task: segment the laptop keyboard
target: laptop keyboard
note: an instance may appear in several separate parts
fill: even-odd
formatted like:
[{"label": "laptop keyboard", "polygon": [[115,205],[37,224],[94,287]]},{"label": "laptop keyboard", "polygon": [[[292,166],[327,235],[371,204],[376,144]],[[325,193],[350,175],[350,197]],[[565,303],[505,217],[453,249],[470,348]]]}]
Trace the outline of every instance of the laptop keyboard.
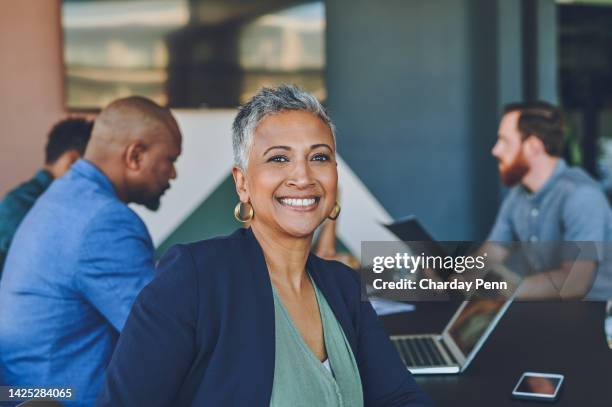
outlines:
[{"label": "laptop keyboard", "polygon": [[450,363],[446,362],[435,343],[435,339],[431,337],[411,337],[407,338],[393,338],[392,341],[405,364],[410,367],[441,366],[446,366]]}]

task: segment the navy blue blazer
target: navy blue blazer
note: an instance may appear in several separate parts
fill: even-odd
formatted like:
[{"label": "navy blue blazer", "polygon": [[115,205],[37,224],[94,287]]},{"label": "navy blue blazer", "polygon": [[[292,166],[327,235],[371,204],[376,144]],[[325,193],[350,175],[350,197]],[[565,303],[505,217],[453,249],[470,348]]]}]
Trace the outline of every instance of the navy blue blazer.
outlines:
[{"label": "navy blue blazer", "polygon": [[[271,283],[262,250],[250,229],[240,229],[231,235],[170,248],[160,261],[156,278],[142,291],[135,302],[108,368],[104,386],[97,402],[99,406],[269,406],[274,376],[275,342],[274,309]],[[402,362],[368,301],[362,301],[358,273],[340,263],[321,259],[311,254],[307,261],[307,269],[326,299],[343,329],[357,361],[362,383],[365,406],[430,406],[430,400],[417,385]]]}]

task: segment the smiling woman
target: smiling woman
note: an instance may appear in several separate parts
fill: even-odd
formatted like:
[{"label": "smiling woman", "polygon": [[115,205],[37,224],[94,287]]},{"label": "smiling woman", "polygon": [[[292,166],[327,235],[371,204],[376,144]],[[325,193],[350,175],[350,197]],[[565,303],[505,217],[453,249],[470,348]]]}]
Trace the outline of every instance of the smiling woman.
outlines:
[{"label": "smiling woman", "polygon": [[313,96],[293,86],[283,86],[273,89],[263,89],[240,109],[233,126],[234,166],[233,173],[240,206],[247,207],[249,226],[229,236],[171,248],[160,261],[158,277],[144,290],[136,302],[117,346],[98,405],[136,405],[159,406],[187,405],[320,406],[421,406],[430,404],[397,355],[368,301],[362,301],[357,273],[340,263],[321,259],[309,253],[314,231],[327,217],[336,218],[339,210],[336,201],[338,176],[336,166],[334,128],[325,110]]},{"label": "smiling woman", "polygon": [[331,212],[336,202],[337,174],[333,137],[330,127],[318,117],[307,111],[286,111],[266,116],[257,127],[256,134],[249,149],[247,168],[234,167],[233,173],[240,201],[253,207],[255,214],[251,224],[254,230],[264,229],[279,239],[295,237],[299,238],[310,235],[314,230]]}]

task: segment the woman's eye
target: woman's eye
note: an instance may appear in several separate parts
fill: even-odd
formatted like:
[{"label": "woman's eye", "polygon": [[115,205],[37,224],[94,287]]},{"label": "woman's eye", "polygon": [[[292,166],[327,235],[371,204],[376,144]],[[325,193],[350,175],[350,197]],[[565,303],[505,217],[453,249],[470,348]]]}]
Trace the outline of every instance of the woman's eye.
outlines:
[{"label": "woman's eye", "polygon": [[280,163],[287,162],[289,161],[287,157],[282,155],[276,155],[278,156],[274,156],[269,159],[268,162],[276,162]]},{"label": "woman's eye", "polygon": [[312,158],[313,161],[329,161],[330,157],[328,155],[324,154],[320,153],[322,154],[315,154]]}]

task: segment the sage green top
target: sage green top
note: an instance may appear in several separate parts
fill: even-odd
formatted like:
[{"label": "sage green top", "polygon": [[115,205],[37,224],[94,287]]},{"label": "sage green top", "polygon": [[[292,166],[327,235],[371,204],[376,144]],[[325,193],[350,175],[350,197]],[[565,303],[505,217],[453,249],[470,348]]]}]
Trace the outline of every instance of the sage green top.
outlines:
[{"label": "sage green top", "polygon": [[363,407],[363,398],[361,381],[357,364],[349,344],[340,325],[324,297],[311,279],[316,295],[323,327],[325,347],[331,371],[324,366],[313,353],[305,342],[282,303],[277,291],[273,286],[275,318],[275,363],[273,385],[270,407],[310,407],[315,406],[338,407]]}]

